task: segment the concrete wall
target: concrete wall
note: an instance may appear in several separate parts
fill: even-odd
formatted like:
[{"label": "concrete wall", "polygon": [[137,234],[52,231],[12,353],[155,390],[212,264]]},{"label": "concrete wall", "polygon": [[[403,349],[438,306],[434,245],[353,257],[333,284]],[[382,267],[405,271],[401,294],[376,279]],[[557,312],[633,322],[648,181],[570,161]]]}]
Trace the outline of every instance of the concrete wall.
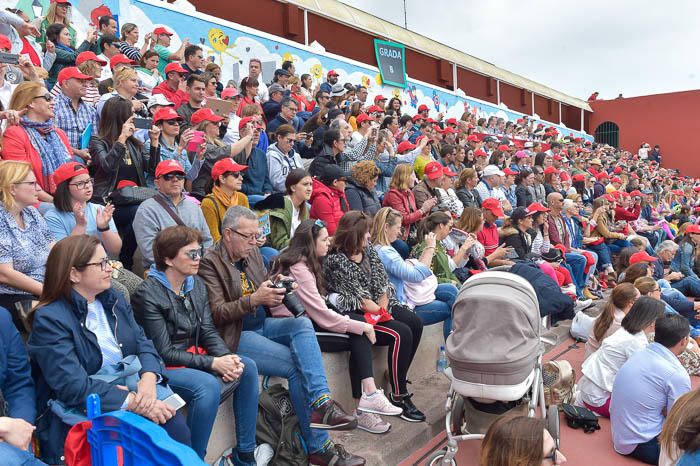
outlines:
[{"label": "concrete wall", "polygon": [[660,144],[663,157],[663,167],[678,168],[685,174],[700,178],[700,167],[696,139],[700,122],[698,111],[700,107],[700,90],[691,91],[609,100],[599,100],[590,103],[594,111],[588,119],[586,130],[593,135],[597,126],[606,121],[615,122],[619,127],[619,141],[620,147],[635,153],[643,142],[649,143],[652,147],[656,144]]}]

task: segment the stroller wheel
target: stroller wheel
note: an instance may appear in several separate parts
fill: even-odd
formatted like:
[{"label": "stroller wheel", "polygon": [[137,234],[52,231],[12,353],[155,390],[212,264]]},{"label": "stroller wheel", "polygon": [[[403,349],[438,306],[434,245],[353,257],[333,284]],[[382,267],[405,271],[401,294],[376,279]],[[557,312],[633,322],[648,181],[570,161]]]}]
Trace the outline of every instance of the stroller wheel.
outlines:
[{"label": "stroller wheel", "polygon": [[[444,449],[433,453],[428,459],[425,466],[443,466],[443,460],[447,453],[447,449]],[[451,459],[448,464],[451,466],[456,466],[456,461],[453,459]]]},{"label": "stroller wheel", "polygon": [[451,422],[451,431],[453,435],[461,435],[464,422],[465,410],[464,402],[464,398],[460,396],[456,396],[451,411],[452,415]]},{"label": "stroller wheel", "polygon": [[556,447],[559,448],[560,446],[560,419],[559,415],[558,406],[554,405],[550,405],[547,410],[546,428],[554,440]]}]

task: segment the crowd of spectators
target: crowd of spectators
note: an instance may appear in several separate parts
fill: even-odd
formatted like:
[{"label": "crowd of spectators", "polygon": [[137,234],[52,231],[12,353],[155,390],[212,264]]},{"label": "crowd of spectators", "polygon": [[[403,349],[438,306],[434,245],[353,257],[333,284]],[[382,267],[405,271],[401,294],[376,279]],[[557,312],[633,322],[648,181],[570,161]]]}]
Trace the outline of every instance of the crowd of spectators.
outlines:
[{"label": "crowd of spectators", "polygon": [[[78,45],[68,0],[56,0],[34,25],[21,10],[0,11],[0,52],[20,55],[16,65],[0,63],[0,307],[0,351],[13,363],[0,365],[0,450],[6,464],[44,464],[29,451],[33,440],[42,461],[60,465],[72,413],[84,411],[87,394],[98,393],[104,410],[129,410],[163,426],[171,436],[204,456],[222,393],[233,391],[237,447],[223,460],[236,465],[254,465],[257,375],[286,377],[310,462],[316,465],[360,465],[365,460],[331,441],[327,429],[387,432],[391,425],[382,415],[420,423],[426,417],[414,403],[406,379],[425,326],[442,322],[445,339],[450,334],[452,307],[461,284],[475,274],[498,267],[526,277],[541,297],[541,313],[552,325],[571,318],[613,289],[607,307],[590,332],[579,402],[602,415],[611,416],[615,450],[653,464],[662,453],[658,437],[675,401],[690,389],[688,371],[700,370],[699,350],[693,338],[700,335],[699,306],[687,297],[700,299],[700,183],[661,164],[661,151],[644,143],[637,154],[568,135],[526,116],[514,121],[465,113],[459,119],[433,115],[426,105],[406,111],[400,99],[368,94],[371,90],[357,83],[342,83],[333,69],[319,85],[285,61],[272,77],[262,77],[261,61],[253,58],[241,83],[220,83],[221,67],[205,60],[202,48],[185,40],[179,48],[171,46],[172,32],[161,26],[141,38],[138,26],[103,16]],[[333,398],[322,363],[322,352],[349,351],[354,410],[346,413]],[[535,450],[562,461],[540,424],[522,422],[511,430],[532,433]],[[388,346],[388,393],[384,393],[372,367],[372,345]],[[137,376],[123,385],[106,382],[104,376],[134,358],[140,366]],[[673,431],[664,435],[666,456],[677,459],[694,444]],[[187,420],[162,400],[174,391],[190,405]],[[484,459],[508,423],[502,420],[484,442]],[[292,280],[296,305],[286,298],[285,280]],[[9,71],[23,78],[18,84],[5,79]],[[228,116],[214,110],[230,104]],[[29,333],[25,347],[18,332]]]}]

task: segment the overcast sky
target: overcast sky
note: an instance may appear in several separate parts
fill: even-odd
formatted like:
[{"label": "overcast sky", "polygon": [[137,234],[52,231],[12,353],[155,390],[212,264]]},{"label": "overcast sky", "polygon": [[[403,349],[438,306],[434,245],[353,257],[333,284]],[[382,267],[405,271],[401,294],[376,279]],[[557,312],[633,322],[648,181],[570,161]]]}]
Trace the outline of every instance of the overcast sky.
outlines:
[{"label": "overcast sky", "polygon": [[[698,24],[700,1],[696,0],[589,0],[585,2],[570,0],[497,0],[493,1],[453,0],[406,0],[408,29],[573,96],[585,99],[595,90],[600,91],[600,98],[615,98],[620,92],[626,97],[700,88],[700,28]],[[404,0],[340,0],[347,4],[399,25],[404,26]]]}]

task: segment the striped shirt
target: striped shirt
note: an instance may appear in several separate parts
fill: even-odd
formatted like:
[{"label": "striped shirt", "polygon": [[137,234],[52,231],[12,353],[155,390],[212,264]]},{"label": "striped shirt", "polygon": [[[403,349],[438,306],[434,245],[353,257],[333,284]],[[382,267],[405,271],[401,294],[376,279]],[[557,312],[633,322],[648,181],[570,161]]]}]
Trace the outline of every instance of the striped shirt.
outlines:
[{"label": "striped shirt", "polygon": [[113,333],[106,316],[104,308],[99,300],[96,300],[92,303],[87,303],[88,311],[85,324],[88,330],[95,334],[102,354],[102,367],[115,364],[122,360],[123,357],[121,349]]},{"label": "striped shirt", "polygon": [[73,108],[70,98],[61,93],[55,99],[54,110],[56,126],[62,129],[66,134],[71,146],[75,149],[86,149],[81,146],[81,137],[84,130],[92,123],[94,128],[96,125],[96,118],[97,112],[95,107],[80,100],[77,112]]}]

